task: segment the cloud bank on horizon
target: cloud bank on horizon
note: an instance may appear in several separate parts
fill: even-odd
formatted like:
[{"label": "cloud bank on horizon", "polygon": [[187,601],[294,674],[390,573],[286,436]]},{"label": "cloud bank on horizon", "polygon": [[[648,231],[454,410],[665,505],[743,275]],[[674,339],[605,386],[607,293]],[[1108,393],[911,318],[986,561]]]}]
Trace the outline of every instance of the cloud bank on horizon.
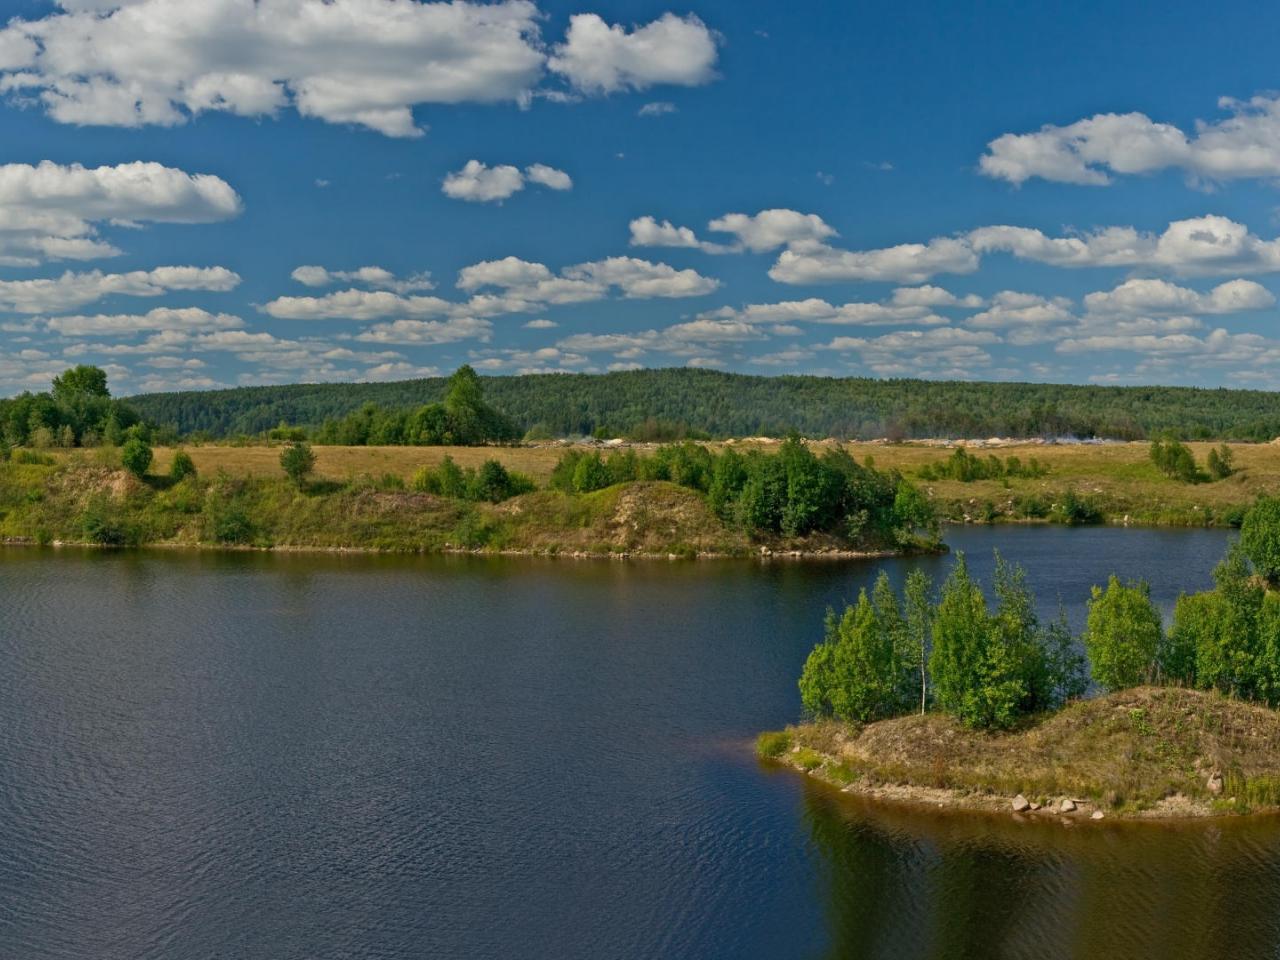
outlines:
[{"label": "cloud bank on horizon", "polygon": [[[70,362],[106,366],[119,393],[312,380],[396,379],[442,373],[465,361],[487,372],[601,371],[679,365],[778,373],[1280,386],[1275,286],[1280,274],[1280,103],[1268,58],[1239,53],[1190,5],[1168,25],[1170,46],[1202,49],[1194,77],[1151,50],[1099,64],[1087,94],[1067,80],[1078,65],[1066,52],[1106,18],[1099,13],[1059,22],[1045,10],[1000,23],[962,22],[973,57],[960,64],[946,38],[907,31],[889,5],[803,16],[762,1],[654,13],[637,23],[526,0],[66,0],[30,3],[0,28],[0,129],[10,149],[0,169],[0,392],[40,387]],[[1008,60],[1034,57],[1038,71],[1011,83]],[[1123,4],[1107,15],[1122,19],[1140,8]]]}]

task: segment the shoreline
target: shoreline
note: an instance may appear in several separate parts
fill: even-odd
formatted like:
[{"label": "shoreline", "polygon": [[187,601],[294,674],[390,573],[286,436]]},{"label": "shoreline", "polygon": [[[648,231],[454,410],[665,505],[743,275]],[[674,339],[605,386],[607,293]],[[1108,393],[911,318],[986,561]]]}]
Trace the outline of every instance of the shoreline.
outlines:
[{"label": "shoreline", "polygon": [[[816,550],[812,551],[763,549],[739,554],[707,551],[688,554],[669,552],[608,552],[504,548],[498,549],[454,547],[411,550],[379,547],[306,545],[284,544],[268,546],[198,542],[153,541],[135,545],[121,546],[60,539],[41,544],[32,538],[0,537],[0,547],[17,547],[39,549],[79,549],[116,552],[150,550],[230,553],[367,555],[374,556],[461,556],[608,561],[749,561],[764,563],[775,561],[810,562],[885,559],[936,553],[925,550],[897,551]],[[936,554],[946,553],[945,547]]]},{"label": "shoreline", "polygon": [[[1088,797],[1064,794],[1057,797],[1057,803],[1027,800],[1028,807],[1020,810],[1013,807],[1018,795],[1013,796],[969,790],[908,784],[875,783],[862,780],[846,783],[831,775],[826,765],[809,769],[798,761],[781,758],[759,758],[761,763],[773,768],[795,772],[830,788],[839,794],[886,805],[933,813],[994,816],[1022,821],[1057,822],[1070,825],[1124,822],[1155,823],[1198,822],[1228,818],[1278,816],[1280,809],[1270,807],[1242,812],[1214,809],[1208,803],[1181,795],[1162,799],[1149,809],[1117,813]],[[1063,811],[1060,804],[1063,799],[1071,800],[1071,809]],[[825,757],[832,765],[838,761],[833,757]]]},{"label": "shoreline", "polygon": [[912,714],[861,725],[824,720],[759,734],[755,752],[762,763],[799,772],[846,795],[932,810],[1075,822],[1196,820],[1280,814],[1280,711],[1192,688],[1145,686],[1079,700],[1010,731],[983,733],[941,713]]}]

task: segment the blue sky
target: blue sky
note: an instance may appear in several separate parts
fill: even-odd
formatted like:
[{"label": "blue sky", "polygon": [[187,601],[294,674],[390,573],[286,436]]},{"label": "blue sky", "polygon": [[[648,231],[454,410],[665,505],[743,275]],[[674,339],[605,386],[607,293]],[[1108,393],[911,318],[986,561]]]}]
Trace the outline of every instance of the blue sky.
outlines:
[{"label": "blue sky", "polygon": [[421,3],[416,0],[25,0],[0,6],[0,357],[0,393],[38,387],[72,361],[106,365],[118,392],[323,380],[399,379],[448,371],[465,361],[488,373],[695,365],[750,372],[1276,387],[1280,374],[1275,291],[1280,289],[1280,111],[1273,55],[1280,16],[1255,6],[1170,4],[1153,18],[1148,5],[733,3]]}]

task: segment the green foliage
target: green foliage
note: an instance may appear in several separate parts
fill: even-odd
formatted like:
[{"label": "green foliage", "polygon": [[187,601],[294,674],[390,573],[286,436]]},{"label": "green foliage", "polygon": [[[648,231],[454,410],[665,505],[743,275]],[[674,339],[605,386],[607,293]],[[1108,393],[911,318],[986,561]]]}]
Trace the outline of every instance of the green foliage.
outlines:
[{"label": "green foliage", "polygon": [[1092,497],[1078,495],[1073,488],[1068,488],[1065,492],[1049,511],[1049,516],[1056,522],[1070,526],[1095,524],[1103,522],[1104,516],[1101,508]]},{"label": "green foliage", "polygon": [[744,454],[732,449],[717,454],[694,442],[662,446],[651,456],[641,457],[631,450],[615,452],[605,459],[596,451],[567,450],[550,475],[550,488],[572,493],[585,493],[632,480],[666,480],[705,494],[714,513],[753,535],[805,536],[817,532],[832,534],[853,542],[878,545],[909,546],[920,537],[935,542],[940,534],[937,516],[927,498],[895,472],[886,473],[856,462],[845,450],[831,450],[818,458],[800,438],[792,437],[780,445],[775,453],[753,450]]},{"label": "green foliage", "polygon": [[868,722],[899,714],[910,705],[914,679],[906,625],[886,574],[881,572],[870,600],[865,590],[861,592],[856,606],[849,606],[838,619],[833,611],[828,611],[825,638],[808,657],[799,682],[802,704],[814,716],[830,716],[847,721]]},{"label": "green foliage", "polygon": [[175,483],[180,482],[188,477],[193,477],[197,475],[197,469],[190,455],[181,449],[174,453],[169,472],[170,479]]},{"label": "green foliage", "polygon": [[1170,436],[1152,441],[1150,452],[1151,460],[1163,474],[1170,478],[1186,483],[1195,483],[1204,482],[1207,478],[1198,466],[1190,449]]},{"label": "green foliage", "polygon": [[145,441],[135,436],[127,440],[121,449],[121,462],[124,468],[137,477],[145,477],[153,459],[153,451]]},{"label": "green foliage", "polygon": [[1108,691],[1115,691],[1150,682],[1154,679],[1163,631],[1160,615],[1151,601],[1148,583],[1141,581],[1123,584],[1112,574],[1105,590],[1097,586],[1093,587],[1083,641],[1091,664],[1094,680]]},{"label": "green foliage", "polygon": [[1206,461],[1207,469],[1211,479],[1220,480],[1228,478],[1235,472],[1233,464],[1233,453],[1228,446],[1222,444],[1208,452]]},{"label": "green foliage", "polygon": [[[483,384],[471,366],[463,365],[448,379],[443,401],[428,403],[413,409],[383,407],[367,401],[343,417],[326,419],[315,432],[315,442],[325,444],[360,445],[474,445],[518,439],[521,431],[510,419],[485,402]],[[273,435],[285,428],[283,424],[273,431]]]},{"label": "green foliage", "polygon": [[478,470],[460,468],[450,457],[445,456],[437,469],[423,468],[417,472],[411,482],[413,490],[468,501],[485,501],[495,503],[535,490],[535,486],[531,479],[520,473],[508,470],[495,460],[486,460]]},{"label": "green foliage", "polygon": [[1246,515],[1241,526],[1240,544],[1245,555],[1257,573],[1273,584],[1280,581],[1280,498],[1260,498]]},{"label": "green foliage", "polygon": [[82,512],[79,520],[83,536],[87,542],[103,546],[118,547],[134,545],[139,542],[140,536],[136,527],[128,522],[106,497],[99,496],[90,500]]},{"label": "green foliage", "polygon": [[[1280,395],[1270,391],[1198,390],[1190,388],[959,382],[801,376],[763,377],[693,369],[653,369],[602,374],[562,374],[484,378],[486,400],[516,417],[517,434],[536,427],[542,436],[624,436],[663,442],[690,437],[784,436],[793,429],[811,437],[1052,437],[1065,436],[1146,439],[1175,429],[1180,439],[1268,440],[1280,434]],[[183,436],[203,430],[213,437],[263,434],[282,420],[314,431],[327,421],[338,422],[370,402],[383,411],[411,411],[443,401],[449,385],[442,377],[380,384],[306,384],[150,395],[132,398],[130,404],[154,423],[174,423]]]},{"label": "green foliage", "polygon": [[957,447],[948,459],[926,465],[919,470],[920,478],[928,481],[951,480],[966,482],[1022,478],[1037,478],[1048,474],[1048,468],[1033,457],[1024,464],[1016,455],[1003,459],[993,455],[981,458],[968,452],[964,447]]},{"label": "green foliage", "polygon": [[110,398],[105,371],[97,367],[81,365],[70,369],[53,378],[52,389],[44,393],[23,393],[15,397],[0,400],[0,441],[12,447],[30,446],[45,449],[55,446],[68,447],[93,444],[104,441],[118,443],[125,428],[138,422],[139,416],[132,406]]},{"label": "green foliage", "polygon": [[756,741],[756,751],[758,756],[765,759],[775,759],[788,751],[791,746],[791,736],[785,731],[768,731],[760,734]]},{"label": "green foliage", "polygon": [[945,584],[932,620],[933,646],[928,667],[938,705],[972,727],[1007,728],[1025,714],[1056,707],[1081,689],[1079,659],[1070,655],[1061,620],[1047,627],[1039,623],[1022,568],[1010,565],[997,555],[995,591],[998,605],[990,612],[980,586],[970,577],[965,559],[960,554]]},{"label": "green foliage", "polygon": [[300,488],[314,469],[315,463],[315,455],[310,446],[304,442],[291,442],[282,449],[279,460],[281,467],[294,485]]}]

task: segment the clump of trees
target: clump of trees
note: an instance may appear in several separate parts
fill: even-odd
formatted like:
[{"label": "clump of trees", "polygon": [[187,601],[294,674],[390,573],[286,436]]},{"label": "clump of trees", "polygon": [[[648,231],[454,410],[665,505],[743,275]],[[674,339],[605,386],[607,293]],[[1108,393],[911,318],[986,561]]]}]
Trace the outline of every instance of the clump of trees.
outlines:
[{"label": "clump of trees", "polygon": [[507,470],[501,463],[492,459],[484,461],[478,469],[459,467],[450,456],[445,456],[437,468],[424,467],[415,474],[411,482],[412,490],[474,502],[479,501],[497,503],[515,496],[533,491],[536,487],[532,479],[521,473]]},{"label": "clump of trees", "polygon": [[1225,479],[1235,473],[1233,452],[1225,443],[1211,449],[1206,459],[1206,469],[1201,469],[1192,452],[1186,445],[1171,437],[1153,440],[1150,449],[1151,460],[1165,476],[1186,483],[1200,483]]},{"label": "clump of trees", "polygon": [[[359,445],[455,445],[462,446],[514,441],[520,437],[520,430],[512,420],[485,401],[482,380],[469,365],[463,365],[449,379],[443,402],[430,403],[413,409],[388,409],[369,402],[341,419],[326,419],[313,438],[318,444]],[[271,431],[273,436],[295,439],[297,429],[283,424]]]},{"label": "clump of trees", "polygon": [[808,657],[799,682],[803,706],[814,715],[864,723],[932,705],[978,728],[1007,728],[1026,715],[1054,708],[1085,691],[1085,668],[1062,615],[1047,624],[1040,621],[1023,570],[996,555],[995,608],[990,607],[980,585],[971,577],[964,556],[959,555],[936,600],[929,579],[917,570],[908,579],[900,603],[882,572],[869,598],[865,592],[839,617],[829,611],[825,638]]},{"label": "clump of trees", "polygon": [[896,471],[878,471],[871,462],[860,464],[843,449],[829,449],[818,456],[794,435],[772,452],[753,450],[743,453],[730,449],[717,453],[691,442],[661,447],[652,456],[640,456],[633,449],[603,457],[596,451],[567,450],[553,471],[550,486],[566,492],[585,493],[632,480],[666,480],[706,494],[711,508],[723,519],[753,533],[797,537],[826,532],[854,542],[907,545],[922,534],[932,542],[938,537],[938,519],[925,497]]},{"label": "clump of trees", "polygon": [[[1280,499],[1261,500],[1246,516],[1242,534],[1213,572],[1214,589],[1179,597],[1168,630],[1145,582],[1110,577],[1106,587],[1093,587],[1084,633],[1073,639],[1063,616],[1042,624],[1021,568],[996,559],[993,609],[960,554],[934,602],[920,572],[914,572],[899,603],[885,575],[840,616],[828,612],[825,636],[808,657],[799,682],[803,707],[814,716],[866,722],[905,713],[916,703],[936,708],[978,728],[1007,729],[1026,716],[1053,709],[1086,692],[1089,676],[1102,690],[1117,691],[1143,684],[1168,684],[1221,692],[1225,695],[1280,706],[1280,593],[1272,589],[1280,576]],[[919,671],[919,698],[908,697],[909,680]]]},{"label": "clump of trees", "polygon": [[1033,457],[1024,462],[1018,456],[1010,456],[1003,459],[992,454],[984,458],[969,453],[964,447],[957,447],[950,457],[944,460],[924,465],[918,472],[920,478],[928,481],[949,480],[968,482],[983,480],[1021,479],[1042,477],[1048,473],[1048,467]]},{"label": "clump of trees", "polygon": [[38,393],[25,392],[15,397],[0,400],[0,443],[10,447],[31,447],[38,448],[92,446],[103,444],[120,445],[126,439],[126,431],[140,423],[140,416],[130,405],[111,397],[105,371],[95,366],[78,365],[53,378],[50,391]]}]

